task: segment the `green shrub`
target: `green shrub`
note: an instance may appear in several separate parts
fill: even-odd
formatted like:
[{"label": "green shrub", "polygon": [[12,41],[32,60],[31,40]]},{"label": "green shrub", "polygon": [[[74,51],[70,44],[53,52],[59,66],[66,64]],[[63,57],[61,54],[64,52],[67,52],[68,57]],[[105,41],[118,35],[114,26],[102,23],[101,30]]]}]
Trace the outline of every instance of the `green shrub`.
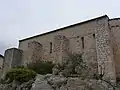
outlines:
[{"label": "green shrub", "polygon": [[28,64],[27,66],[28,68],[33,70],[37,73],[39,74],[43,74],[44,75],[45,74],[52,73],[52,69],[54,66],[54,64],[52,62],[48,61],[39,61],[37,62]]},{"label": "green shrub", "polygon": [[72,63],[72,67],[73,69],[72,74],[76,74],[79,73],[75,71],[76,66],[79,66],[79,70],[81,67],[81,70],[79,72],[83,70],[85,67],[86,69],[86,64],[83,60],[82,58],[82,54],[78,54],[75,53],[71,54],[70,54],[68,59],[69,60],[67,61]]},{"label": "green shrub", "polygon": [[59,74],[59,72],[63,72],[61,74],[66,77],[71,76],[69,75],[77,74],[82,77],[87,77],[88,73],[88,66],[86,62],[84,60],[83,62],[82,55],[83,54],[72,53],[68,53],[68,55],[69,57],[63,61],[65,62],[61,64],[63,65],[58,64],[53,68],[56,68],[58,70],[56,74]]},{"label": "green shrub", "polygon": [[32,70],[22,67],[17,67],[15,68],[10,69],[6,74],[5,79],[5,80],[9,80],[9,82],[12,82],[14,80],[21,82],[26,82],[30,80],[35,78],[36,74],[37,73]]}]

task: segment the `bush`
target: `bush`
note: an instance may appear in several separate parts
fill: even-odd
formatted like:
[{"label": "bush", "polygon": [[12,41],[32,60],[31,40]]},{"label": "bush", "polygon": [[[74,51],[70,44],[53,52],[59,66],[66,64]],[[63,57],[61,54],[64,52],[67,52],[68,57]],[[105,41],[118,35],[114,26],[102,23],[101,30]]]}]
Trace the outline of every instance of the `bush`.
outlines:
[{"label": "bush", "polygon": [[80,72],[87,67],[85,62],[84,62],[82,58],[82,54],[78,54],[74,53],[72,54],[70,54],[68,59],[69,60],[67,61],[72,63],[73,70],[72,73],[75,74],[79,73],[77,71],[76,73],[76,69],[75,71],[76,67],[79,67],[79,72]]},{"label": "bush", "polygon": [[12,82],[14,80],[21,82],[26,82],[30,80],[35,78],[36,74],[37,73],[32,70],[22,67],[17,67],[15,68],[10,69],[6,74],[5,79],[5,80],[9,80],[9,82]]},{"label": "bush", "polygon": [[86,62],[84,60],[83,62],[82,55],[82,54],[73,53],[69,53],[68,56],[69,56],[65,61],[64,59],[65,62],[61,64],[63,65],[57,64],[54,68],[56,69],[54,71],[56,75],[60,73],[61,74],[66,77],[71,76],[73,74],[77,74],[82,77],[87,77],[88,75],[88,66]]},{"label": "bush", "polygon": [[36,61],[38,62],[28,64],[27,66],[28,68],[34,70],[36,73],[40,74],[44,74],[43,75],[45,74],[52,73],[52,69],[54,66],[55,65],[51,62],[49,61]]}]

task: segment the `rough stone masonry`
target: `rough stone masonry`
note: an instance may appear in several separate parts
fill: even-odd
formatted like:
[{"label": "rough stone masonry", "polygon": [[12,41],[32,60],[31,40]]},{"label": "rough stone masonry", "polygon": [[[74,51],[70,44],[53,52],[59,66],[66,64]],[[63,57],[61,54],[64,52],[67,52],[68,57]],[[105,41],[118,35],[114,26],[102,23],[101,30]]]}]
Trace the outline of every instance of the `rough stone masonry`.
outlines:
[{"label": "rough stone masonry", "polygon": [[[20,40],[19,41],[19,49],[17,50],[18,54],[15,54],[15,52],[13,57],[11,53],[15,50],[7,50],[5,53],[4,57],[5,59],[4,64],[4,68],[3,70],[9,66],[13,65],[12,62],[15,62],[13,58],[17,56],[21,58],[19,58],[19,63],[22,65],[40,60],[44,60],[51,61],[54,63],[58,63],[62,64],[66,58],[67,58],[69,53],[78,53],[82,54],[83,60],[87,62],[90,65],[91,69],[91,73],[97,72],[100,73],[105,73],[104,78],[113,82],[117,81],[116,80],[116,77],[120,77],[120,30],[120,18],[108,19],[110,18],[106,15],[99,17],[89,20],[72,25],[55,30],[35,36]],[[22,52],[22,56],[21,54],[20,52]]]}]

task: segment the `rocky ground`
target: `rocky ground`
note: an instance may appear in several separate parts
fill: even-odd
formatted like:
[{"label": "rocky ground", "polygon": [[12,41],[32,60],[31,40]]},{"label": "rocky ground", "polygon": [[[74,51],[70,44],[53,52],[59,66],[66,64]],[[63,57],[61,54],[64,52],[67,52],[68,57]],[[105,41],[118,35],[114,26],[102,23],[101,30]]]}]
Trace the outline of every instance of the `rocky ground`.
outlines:
[{"label": "rocky ground", "polygon": [[9,84],[1,84],[0,86],[0,90],[120,90],[120,87],[116,86],[113,86],[109,84],[110,83],[104,81],[98,80],[88,79],[90,80],[85,79],[83,80],[78,77],[68,77],[68,78],[58,75],[53,75],[49,74],[45,75],[39,75],[39,73],[36,77],[35,81],[33,80],[29,80],[31,81],[27,82],[20,84],[20,83],[15,81]]},{"label": "rocky ground", "polygon": [[[27,82],[22,83],[22,84],[16,81],[11,82],[13,83],[5,84],[0,84],[0,90],[120,90],[120,85],[115,83],[111,83],[110,81],[112,80],[107,81],[102,78],[104,74],[103,75],[101,74],[91,75],[91,70],[88,65],[84,62],[82,60],[80,55],[76,57],[76,54],[74,57],[62,64],[62,66],[56,64],[55,67],[51,70],[53,71],[52,74],[43,75],[37,74],[36,78]],[[94,75],[94,79],[93,77]],[[77,73],[74,73],[75,72]]]}]

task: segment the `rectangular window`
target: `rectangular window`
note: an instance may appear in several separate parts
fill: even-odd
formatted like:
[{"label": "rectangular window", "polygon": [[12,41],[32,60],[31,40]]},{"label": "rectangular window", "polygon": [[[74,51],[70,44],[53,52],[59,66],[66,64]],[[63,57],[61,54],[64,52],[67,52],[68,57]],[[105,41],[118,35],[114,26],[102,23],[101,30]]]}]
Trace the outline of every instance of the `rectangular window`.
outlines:
[{"label": "rectangular window", "polygon": [[81,37],[82,43],[82,47],[84,50],[84,37]]},{"label": "rectangular window", "polygon": [[50,42],[50,53],[52,53],[52,42]]},{"label": "rectangular window", "polygon": [[93,38],[95,38],[95,34],[93,34]]}]

